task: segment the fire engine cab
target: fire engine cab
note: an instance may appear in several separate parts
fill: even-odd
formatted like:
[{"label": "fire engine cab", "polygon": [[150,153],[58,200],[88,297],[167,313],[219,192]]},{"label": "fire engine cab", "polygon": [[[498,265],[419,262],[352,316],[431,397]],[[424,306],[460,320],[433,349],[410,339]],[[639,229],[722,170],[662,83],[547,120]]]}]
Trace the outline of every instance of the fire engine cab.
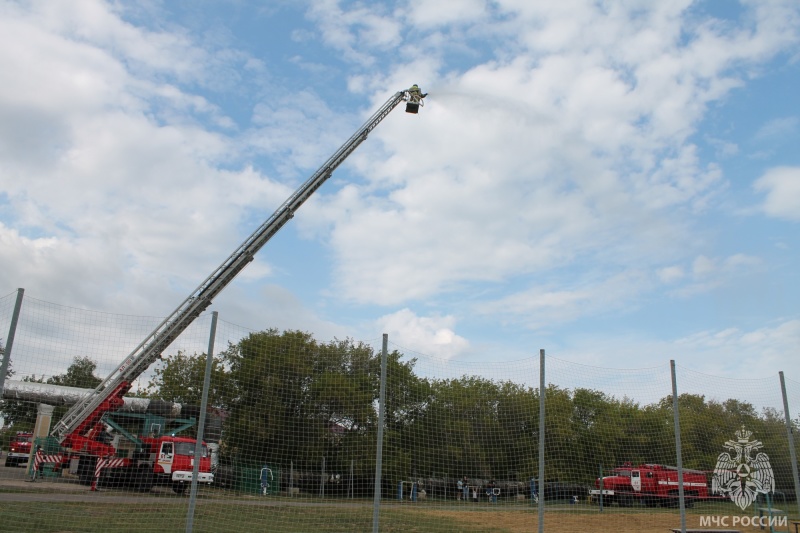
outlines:
[{"label": "fire engine cab", "polygon": [[22,464],[27,464],[30,455],[32,443],[32,433],[26,432],[17,432],[10,442],[9,450],[5,462],[6,467],[16,466]]}]

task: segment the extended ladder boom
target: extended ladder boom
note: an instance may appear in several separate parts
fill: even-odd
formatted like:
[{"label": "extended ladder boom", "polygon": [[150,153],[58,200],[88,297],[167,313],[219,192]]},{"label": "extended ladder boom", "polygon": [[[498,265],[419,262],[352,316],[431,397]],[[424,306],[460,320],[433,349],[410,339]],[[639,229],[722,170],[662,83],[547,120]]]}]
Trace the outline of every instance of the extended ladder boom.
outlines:
[{"label": "extended ladder boom", "polygon": [[330,177],[333,172],[367,137],[370,132],[402,101],[422,103],[420,96],[406,91],[398,91],[376,112],[303,184],[200,285],[197,289],[143,340],[130,354],[95,390],[73,406],[56,425],[51,433],[63,444],[72,434],[81,434],[99,422],[103,414],[115,405],[115,400],[120,399],[130,389],[131,385],[200,314],[211,305],[212,301],[254,257],[257,252],[292,218],[295,211]]}]

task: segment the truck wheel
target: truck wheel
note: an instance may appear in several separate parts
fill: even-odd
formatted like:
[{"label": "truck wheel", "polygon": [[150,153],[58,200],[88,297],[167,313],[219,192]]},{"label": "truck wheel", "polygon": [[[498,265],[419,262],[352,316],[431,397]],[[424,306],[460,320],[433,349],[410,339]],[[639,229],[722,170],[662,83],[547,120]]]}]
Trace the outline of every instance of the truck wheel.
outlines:
[{"label": "truck wheel", "polygon": [[173,483],[172,488],[173,492],[177,494],[181,495],[185,492],[186,488],[186,484],[184,483]]},{"label": "truck wheel", "polygon": [[632,506],[633,502],[633,499],[631,495],[621,495],[618,501],[620,507],[628,507]]},{"label": "truck wheel", "polygon": [[98,486],[106,488],[117,489],[123,488],[128,484],[130,476],[130,472],[123,468],[106,468],[101,471],[99,480],[98,481]]},{"label": "truck wheel", "polygon": [[138,468],[134,478],[134,490],[141,492],[148,492],[152,489],[154,482],[154,476],[150,466],[148,465],[143,465]]},{"label": "truck wheel", "polygon": [[678,508],[680,505],[679,499],[679,495],[678,491],[670,491],[668,494],[669,498],[666,503],[666,507],[674,508]]}]

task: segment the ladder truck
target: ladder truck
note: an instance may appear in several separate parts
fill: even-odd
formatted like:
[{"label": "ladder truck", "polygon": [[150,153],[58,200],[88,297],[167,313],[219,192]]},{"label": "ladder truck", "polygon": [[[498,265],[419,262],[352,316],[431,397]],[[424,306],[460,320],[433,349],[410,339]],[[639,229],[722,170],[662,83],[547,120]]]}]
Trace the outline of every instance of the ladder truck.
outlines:
[{"label": "ladder truck", "polygon": [[[332,174],[394,108],[402,102],[406,102],[406,112],[417,114],[425,96],[415,84],[409,89],[396,92],[309,178],[124,359],[121,364],[90,393],[74,404],[49,433],[59,443],[60,455],[49,456],[59,469],[71,464],[75,468],[82,483],[91,484],[93,489],[101,478],[105,482],[147,490],[155,483],[171,484],[175,492],[182,493],[192,478],[194,440],[185,437],[161,436],[138,436],[122,431],[129,442],[123,450],[118,436],[113,440],[106,428],[111,427],[109,415],[122,407],[124,397],[135,381],[199,315],[211,305],[213,299],[253,260],[255,255],[293,216],[295,212]],[[214,480],[206,452],[200,461],[198,482],[210,484]]]}]

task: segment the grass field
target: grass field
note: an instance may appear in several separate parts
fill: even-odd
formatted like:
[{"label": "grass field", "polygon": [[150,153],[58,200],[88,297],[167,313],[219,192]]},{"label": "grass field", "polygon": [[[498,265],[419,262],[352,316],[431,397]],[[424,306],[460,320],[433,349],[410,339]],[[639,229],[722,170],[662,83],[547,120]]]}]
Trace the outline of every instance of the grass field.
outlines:
[{"label": "grass field", "polygon": [[[2,501],[0,496],[0,531],[28,532],[116,532],[121,533],[154,532],[165,533],[185,530],[188,505],[186,500],[165,501],[161,499],[134,503],[86,502],[79,503]],[[366,501],[361,504],[311,503],[303,504],[255,499],[251,501],[200,501],[196,508],[193,531],[215,533],[222,531],[249,532],[284,532],[288,533],[372,531],[372,508]],[[502,507],[450,507],[386,504],[381,507],[380,531],[393,533],[496,532],[538,532],[536,508]],[[549,533],[600,532],[663,533],[681,525],[677,510],[635,510],[611,508],[600,514],[596,509],[583,508],[572,510],[547,510],[544,530]],[[687,518],[687,527],[699,527],[701,514],[726,514],[733,509],[716,507],[705,509],[693,508]],[[757,527],[739,528],[743,531],[759,531]]]}]

